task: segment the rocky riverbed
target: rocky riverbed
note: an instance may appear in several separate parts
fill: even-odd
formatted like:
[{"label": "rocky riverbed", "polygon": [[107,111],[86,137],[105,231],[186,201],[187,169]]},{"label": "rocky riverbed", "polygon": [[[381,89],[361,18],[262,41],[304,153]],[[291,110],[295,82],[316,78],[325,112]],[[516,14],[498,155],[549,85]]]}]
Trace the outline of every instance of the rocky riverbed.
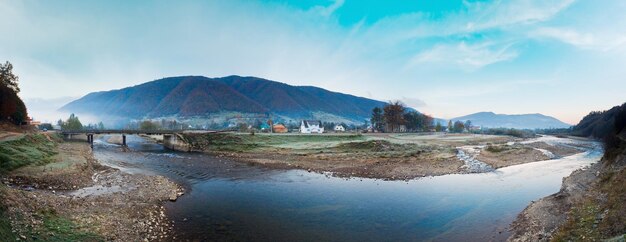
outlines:
[{"label": "rocky riverbed", "polygon": [[[84,143],[63,142],[58,145],[58,154],[55,162],[40,166],[27,166],[14,171],[3,177],[3,187],[0,191],[4,198],[3,205],[10,220],[13,233],[23,240],[52,240],[74,235],[73,239],[92,241],[104,240],[111,241],[169,241],[173,239],[170,234],[172,223],[166,218],[163,205],[164,201],[175,200],[183,193],[182,188],[164,177],[138,174],[129,174],[113,168],[101,165],[92,155],[88,144]],[[51,224],[60,228],[51,227]]]}]

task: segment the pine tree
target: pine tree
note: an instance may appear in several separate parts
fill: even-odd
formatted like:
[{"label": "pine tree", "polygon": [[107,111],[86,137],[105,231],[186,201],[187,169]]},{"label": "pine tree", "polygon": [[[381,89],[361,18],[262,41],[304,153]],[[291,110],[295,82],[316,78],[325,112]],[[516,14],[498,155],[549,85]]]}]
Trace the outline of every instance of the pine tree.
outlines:
[{"label": "pine tree", "polygon": [[370,120],[371,122],[372,128],[377,131],[382,131],[383,126],[384,122],[383,110],[381,108],[377,107],[374,107],[372,111],[372,115]]}]

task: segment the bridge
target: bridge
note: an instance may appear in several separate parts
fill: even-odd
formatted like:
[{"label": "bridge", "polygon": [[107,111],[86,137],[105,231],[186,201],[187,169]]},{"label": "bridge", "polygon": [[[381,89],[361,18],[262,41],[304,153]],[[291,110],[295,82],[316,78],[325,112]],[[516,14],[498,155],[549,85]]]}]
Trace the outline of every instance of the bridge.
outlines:
[{"label": "bridge", "polygon": [[66,138],[64,139],[71,139],[75,136],[80,135],[85,135],[88,143],[89,143],[93,149],[94,135],[122,135],[122,146],[127,147],[126,135],[163,135],[163,145],[172,149],[186,151],[190,150],[188,146],[182,138],[181,134],[186,133],[215,133],[221,131],[199,130],[132,130],[128,129],[114,130],[110,129],[108,130],[63,130],[59,132]]}]

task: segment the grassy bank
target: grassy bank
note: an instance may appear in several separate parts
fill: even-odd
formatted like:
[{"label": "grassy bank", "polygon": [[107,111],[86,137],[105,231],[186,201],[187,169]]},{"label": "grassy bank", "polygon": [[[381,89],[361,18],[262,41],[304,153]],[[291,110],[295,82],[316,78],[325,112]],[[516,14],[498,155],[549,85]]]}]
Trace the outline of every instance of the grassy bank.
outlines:
[{"label": "grassy bank", "polygon": [[[12,231],[13,230],[11,225],[7,211],[7,209],[6,205],[1,202],[0,203],[0,241],[15,241],[17,237],[16,236]],[[6,189],[7,188],[2,185],[0,185],[0,198],[5,199],[6,193]]]},{"label": "grassy bank", "polygon": [[308,147],[333,146],[343,142],[349,142],[365,140],[364,136],[351,134],[341,135],[308,135],[278,134],[260,134],[232,133],[214,133],[212,134],[185,134],[184,137],[192,146],[194,150],[213,151],[230,151],[237,152],[258,150],[270,148],[293,148]]},{"label": "grassy bank", "polygon": [[[6,212],[0,220],[0,241],[14,241],[18,240],[29,241],[49,241],[53,242],[76,241],[84,241],[88,242],[97,241],[105,241],[105,239],[95,233],[89,232],[86,228],[82,228],[72,221],[57,214],[55,210],[49,209],[39,211],[31,215],[42,223],[37,226],[20,226],[20,228],[14,229],[11,226]],[[27,218],[14,218],[14,223],[17,224],[23,225],[28,223],[28,221],[23,221]],[[13,232],[15,230],[17,234]]]},{"label": "grassy bank", "polygon": [[27,165],[40,165],[52,162],[53,160],[53,156],[57,154],[56,148],[57,144],[55,140],[59,139],[54,135],[32,134],[28,134],[19,139],[1,142],[0,143],[0,173],[5,174],[8,172]]},{"label": "grassy bank", "polygon": [[618,237],[622,236],[622,239],[626,239],[626,199],[626,168],[619,171],[609,171],[600,176],[598,183],[595,186],[596,190],[594,196],[590,196],[573,206],[567,220],[554,236],[554,241],[600,241],[604,239]]},{"label": "grassy bank", "polygon": [[[2,185],[0,185],[0,241],[14,241],[18,240],[27,241],[105,241],[99,236],[89,232],[85,229],[80,227],[70,219],[59,215],[52,208],[41,209],[32,213],[26,212],[30,202],[22,199],[30,193]],[[37,168],[56,165],[59,160],[59,147],[61,139],[55,134],[25,134],[19,138],[0,142],[0,174],[13,177],[17,171],[28,168],[38,170],[33,172],[33,176],[43,176],[49,173]],[[32,221],[40,221],[33,227]],[[65,180],[72,180],[72,177],[64,177]],[[29,200],[35,198],[25,198]]]}]

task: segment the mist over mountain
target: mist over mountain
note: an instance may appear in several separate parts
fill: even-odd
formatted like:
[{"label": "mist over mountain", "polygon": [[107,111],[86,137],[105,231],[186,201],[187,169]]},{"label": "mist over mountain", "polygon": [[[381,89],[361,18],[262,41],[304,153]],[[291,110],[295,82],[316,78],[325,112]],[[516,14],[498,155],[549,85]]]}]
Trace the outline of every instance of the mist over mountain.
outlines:
[{"label": "mist over mountain", "polygon": [[209,78],[201,76],[182,76],[165,78],[126,88],[115,90],[91,93],[62,107],[61,111],[97,116],[107,120],[130,120],[135,119],[172,117],[186,119],[198,119],[215,117],[264,118],[270,117],[275,120],[292,121],[296,122],[301,119],[321,119],[325,121],[357,123],[361,124],[370,117],[372,108],[385,106],[385,102],[355,96],[326,90],[321,88],[309,86],[293,86],[286,84],[255,77],[230,76],[219,78]]},{"label": "mist over mountain", "polygon": [[573,125],[571,125],[563,122],[555,118],[541,114],[516,114],[512,115],[502,114],[496,114],[492,112],[481,112],[451,119],[454,121],[462,121],[471,120],[472,125],[485,127],[488,128],[504,128],[527,129],[536,129],[559,128],[567,128]]}]

